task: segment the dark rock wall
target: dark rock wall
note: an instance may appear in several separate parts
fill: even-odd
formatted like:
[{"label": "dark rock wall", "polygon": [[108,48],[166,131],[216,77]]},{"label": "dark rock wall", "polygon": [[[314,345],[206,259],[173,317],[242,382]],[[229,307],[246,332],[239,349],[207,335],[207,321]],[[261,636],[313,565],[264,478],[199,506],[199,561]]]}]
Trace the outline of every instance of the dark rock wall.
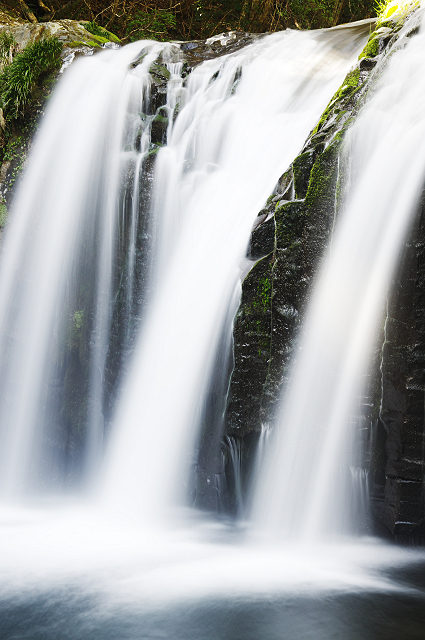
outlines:
[{"label": "dark rock wall", "polygon": [[424,428],[425,386],[425,209],[423,200],[413,224],[409,239],[405,244],[397,273],[391,285],[386,315],[380,367],[381,375],[381,402],[379,414],[379,422],[376,426],[377,435],[373,443],[372,468],[372,491],[374,512],[395,535],[419,535],[425,518],[424,489]]}]

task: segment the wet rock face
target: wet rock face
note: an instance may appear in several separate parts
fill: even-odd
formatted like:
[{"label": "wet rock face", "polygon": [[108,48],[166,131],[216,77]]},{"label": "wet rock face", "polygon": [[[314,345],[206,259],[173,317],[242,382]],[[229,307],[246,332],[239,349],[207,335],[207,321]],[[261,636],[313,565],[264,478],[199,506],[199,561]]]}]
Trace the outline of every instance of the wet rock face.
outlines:
[{"label": "wet rock face", "polygon": [[397,535],[417,535],[425,519],[424,486],[424,421],[425,391],[425,198],[423,198],[409,239],[405,244],[399,267],[393,282],[388,302],[381,359],[381,395],[380,420],[384,429],[381,439],[374,443],[374,456],[381,461],[384,471],[379,480],[375,479],[373,486],[374,510],[378,517],[387,525],[391,532]]},{"label": "wet rock face", "polygon": [[228,32],[210,38],[206,40],[193,41],[180,44],[180,50],[183,55],[186,62],[186,72],[189,72],[199,64],[206,60],[212,59],[227,54],[232,53],[244,47],[249,44],[254,40],[262,37],[262,35],[245,33],[246,32]]},{"label": "wet rock face", "polygon": [[230,383],[226,415],[226,428],[229,435],[244,439],[251,431],[260,432],[262,424],[271,422],[275,419],[281,394],[290,377],[290,365],[296,353],[297,336],[317,266],[328,242],[339,208],[344,182],[339,155],[342,141],[353,115],[358,111],[361,100],[373,80],[372,73],[377,61],[368,59],[366,64],[363,58],[349,74],[331,101],[301,152],[279,181],[264,208],[259,214],[251,236],[247,257],[257,261],[243,283],[242,297],[234,328],[234,368]]},{"label": "wet rock face", "polygon": [[108,37],[102,37],[88,32],[84,27],[85,23],[67,19],[41,23],[37,23],[18,21],[3,21],[3,17],[0,12],[0,32],[5,31],[12,34],[18,46],[18,50],[22,51],[28,44],[45,38],[54,36],[66,47],[71,49],[88,48],[92,51],[100,49],[108,43],[120,44],[120,40],[112,34],[105,32]]},{"label": "wet rock face", "polygon": [[244,438],[250,431],[261,431],[261,425],[274,420],[283,386],[288,382],[290,364],[296,345],[296,335],[304,310],[315,269],[329,238],[335,215],[335,193],[338,177],[338,153],[340,142],[333,134],[329,137],[329,146],[324,153],[323,136],[313,135],[298,158],[280,180],[265,209],[260,212],[257,225],[252,234],[247,257],[254,259],[262,257],[253,267],[244,281],[240,307],[235,321],[234,338],[234,368],[229,389],[227,411],[227,431],[230,435]]}]

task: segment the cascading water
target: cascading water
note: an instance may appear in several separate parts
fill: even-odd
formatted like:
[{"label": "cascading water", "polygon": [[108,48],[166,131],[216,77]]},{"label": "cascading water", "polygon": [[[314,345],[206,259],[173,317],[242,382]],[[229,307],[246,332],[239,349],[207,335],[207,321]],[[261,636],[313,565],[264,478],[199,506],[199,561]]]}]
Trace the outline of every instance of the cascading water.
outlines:
[{"label": "cascading water", "polygon": [[[104,429],[103,397],[111,347],[108,335],[112,316],[118,306],[124,307],[120,320],[131,326],[128,310],[133,304],[138,222],[140,168],[150,153],[150,132],[168,116],[168,144],[157,154],[153,200],[151,282],[154,283],[134,364],[126,383],[113,432],[106,492],[108,503],[129,501],[130,509],[153,510],[170,500],[170,488],[184,473],[184,461],[193,449],[204,395],[224,320],[237,283],[253,220],[280,174],[294,156],[349,67],[364,35],[356,30],[348,41],[339,31],[315,35],[287,32],[260,39],[239,53],[206,62],[193,70],[183,87],[180,62],[167,63],[172,75],[167,87],[167,103],[151,113],[148,71],[162,49],[162,65],[179,50],[171,45],[146,44],[140,63],[127,70],[144,46],[137,44],[79,63],[67,71],[40,132],[34,155],[14,206],[15,213],[7,235],[3,261],[2,300],[3,378],[2,391],[2,487],[17,490],[40,475],[40,484],[61,478],[60,466],[67,463],[67,438],[70,430],[80,431],[79,449],[89,476],[98,467]],[[81,371],[72,372],[73,363],[62,362],[73,349],[79,352],[74,369],[86,368],[84,385]],[[127,243],[121,268],[118,244]],[[127,278],[125,294],[116,280]],[[177,105],[179,114],[174,124],[171,116]],[[84,330],[87,336],[85,344],[78,339]],[[123,190],[127,174],[134,176]]]},{"label": "cascading water", "polygon": [[[197,516],[163,526],[164,513],[185,501],[192,467],[206,464],[203,477],[220,485],[220,451],[210,459],[202,450],[212,389],[225,390],[229,341],[250,232],[256,216],[281,175],[298,152],[365,42],[365,26],[310,33],[287,32],[260,38],[242,50],[198,65],[183,82],[179,46],[143,42],[77,62],[67,70],[48,108],[16,200],[0,263],[0,344],[4,367],[1,381],[1,489],[6,496],[28,495],[28,484],[57,487],[68,476],[98,481],[92,501],[69,505],[60,499],[52,506],[7,504],[0,510],[0,586],[1,630],[6,637],[58,638],[57,618],[69,638],[165,637],[202,639],[280,637],[283,623],[290,637],[351,637],[341,625],[315,624],[315,615],[305,617],[306,602],[311,614],[317,594],[335,589],[381,593],[401,588],[377,572],[383,566],[409,561],[404,554],[373,544],[298,551],[293,547],[228,543],[226,527]],[[281,460],[291,450],[298,465],[297,448],[286,435],[274,442],[265,425],[256,467],[266,477],[253,509],[269,532],[283,522],[278,461],[268,461],[261,448],[279,447]],[[379,194],[390,209],[392,199],[403,214],[413,207],[423,165],[420,161],[403,188]],[[370,139],[367,110],[351,136],[354,158],[362,146],[381,156],[381,145]],[[372,273],[360,324],[376,319],[381,299],[374,304],[375,286],[385,276]],[[354,209],[363,209],[365,189],[373,191],[373,180],[361,172],[352,195]],[[305,499],[321,510],[330,480],[323,478],[314,493],[306,482]],[[274,623],[264,602],[277,593],[288,605]],[[306,514],[293,511],[296,522],[320,531],[316,510],[308,507]],[[384,226],[392,240],[407,226],[407,214]],[[339,239],[350,219],[351,204],[333,241],[331,258],[340,254]],[[364,241],[373,244],[383,229],[369,217]],[[201,600],[207,608],[206,623],[194,620],[190,604]],[[320,372],[345,357],[327,346]],[[326,454],[314,477],[323,476],[335,443],[325,437]],[[242,615],[235,618],[225,609],[236,594]],[[358,371],[355,340],[346,369]],[[338,273],[339,306],[346,300],[341,268]],[[305,332],[312,330],[313,354],[321,337],[307,320]],[[106,422],[109,448],[99,471]],[[335,341],[339,336],[339,323],[328,308]],[[415,139],[421,126],[407,108]],[[405,126],[396,120],[392,137],[405,134]],[[216,402],[215,411],[220,436],[222,404]],[[324,376],[320,388],[325,393],[333,381]],[[393,58],[389,69],[396,69],[405,55]],[[382,88],[373,99],[389,103]],[[350,393],[353,385],[349,377],[341,397]],[[367,360],[368,337],[359,361]],[[24,621],[14,612],[22,605]],[[399,99],[410,105],[407,91]],[[369,275],[367,262],[358,270]],[[292,494],[291,477],[285,490]],[[406,159],[400,152],[399,169]]]},{"label": "cascading water", "polygon": [[[189,482],[180,480],[187,476],[203,402],[224,320],[239,277],[239,264],[243,260],[255,216],[327,102],[330,95],[351,64],[353,48],[358,51],[359,34],[351,44],[339,32],[331,32],[331,38],[286,32],[259,40],[239,53],[204,63],[190,74],[184,92],[179,88],[178,102],[185,104],[169,134],[168,145],[159,152],[156,166],[155,223],[157,228],[154,265],[155,291],[144,324],[131,372],[124,388],[111,445],[108,475],[107,501],[123,507],[126,502],[131,512],[138,508],[145,516],[180,500]],[[267,66],[267,76],[261,72]]]},{"label": "cascading water", "polygon": [[118,221],[116,207],[120,163],[125,162],[120,153],[128,109],[135,91],[142,93],[141,85],[151,62],[156,58],[159,48],[156,44],[136,73],[128,76],[127,67],[141,50],[139,44],[117,52],[108,52],[85,65],[76,63],[67,73],[67,77],[52,101],[51,115],[43,124],[23,183],[15,200],[2,258],[3,276],[0,283],[2,376],[1,381],[1,492],[14,493],[36,480],[45,483],[50,475],[59,484],[61,475],[57,471],[66,456],[67,420],[61,420],[59,385],[67,350],[72,352],[73,342],[86,325],[90,324],[90,336],[83,359],[88,361],[85,384],[88,388],[70,391],[67,401],[89,426],[81,438],[85,439],[86,461],[90,471],[98,465],[104,426],[101,407],[103,370],[107,353],[111,306],[110,302]]}]

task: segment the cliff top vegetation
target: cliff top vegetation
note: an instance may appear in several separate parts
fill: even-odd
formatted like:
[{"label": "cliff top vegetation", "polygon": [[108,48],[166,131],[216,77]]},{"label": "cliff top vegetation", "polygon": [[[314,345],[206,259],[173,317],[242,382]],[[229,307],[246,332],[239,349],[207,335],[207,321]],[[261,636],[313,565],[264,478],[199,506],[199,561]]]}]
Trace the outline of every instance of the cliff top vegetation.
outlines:
[{"label": "cliff top vegetation", "polygon": [[376,16],[380,3],[375,0],[111,0],[69,0],[2,0],[0,6],[15,13],[17,17],[28,21],[39,22],[63,19],[88,20],[93,24],[113,32],[125,41],[147,38],[162,40],[176,39],[181,40],[202,39],[227,30],[236,30],[254,33],[271,32],[288,28],[309,29],[330,27],[338,24]]}]

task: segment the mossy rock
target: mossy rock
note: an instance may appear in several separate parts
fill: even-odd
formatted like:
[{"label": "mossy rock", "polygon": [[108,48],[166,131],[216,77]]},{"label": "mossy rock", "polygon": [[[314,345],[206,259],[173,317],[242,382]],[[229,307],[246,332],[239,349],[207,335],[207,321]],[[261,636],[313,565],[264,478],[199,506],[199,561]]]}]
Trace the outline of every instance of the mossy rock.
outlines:
[{"label": "mossy rock", "polygon": [[247,253],[247,258],[254,260],[260,259],[273,252],[275,241],[275,221],[273,216],[264,222],[258,225],[252,233]]},{"label": "mossy rock", "polygon": [[354,97],[360,87],[359,88],[360,74],[360,69],[358,66],[357,68],[349,72],[343,82],[340,88],[333,97],[326,108],[314,130],[313,131],[313,135],[323,130],[328,121],[331,120],[332,115],[338,115],[344,107],[342,106],[348,104],[350,100]]},{"label": "mossy rock", "polygon": [[158,113],[154,118],[151,124],[151,142],[154,144],[158,144],[162,145],[166,144],[167,139],[167,135],[169,120]]},{"label": "mossy rock", "polygon": [[379,53],[379,36],[375,36],[370,38],[365,47],[361,53],[358,59],[367,58],[371,58],[377,56]]},{"label": "mossy rock", "polygon": [[153,81],[155,85],[162,85],[167,83],[171,77],[170,72],[164,64],[157,60],[150,66],[149,73],[151,74]]},{"label": "mossy rock", "polygon": [[307,192],[311,170],[314,162],[313,152],[308,151],[307,152],[300,154],[294,161],[292,166],[293,170],[295,197],[297,199],[301,199],[305,198]]},{"label": "mossy rock", "polygon": [[80,23],[90,35],[90,37],[94,39],[101,44],[107,42],[112,42],[118,44],[122,43],[120,39],[116,35],[104,28],[99,26],[92,22],[82,21]]},{"label": "mossy rock", "polygon": [[314,163],[312,168],[305,198],[305,203],[306,207],[311,209],[320,205],[330,206],[334,203],[335,197],[335,190],[338,167],[337,169],[338,156],[341,145],[341,140],[336,139],[322,154],[320,154]]},{"label": "mossy rock", "polygon": [[273,253],[256,263],[244,281],[241,302],[235,321],[234,337],[235,347],[235,365],[230,383],[227,410],[227,427],[229,432],[240,432],[244,434],[248,431],[257,430],[265,380],[270,357],[271,337],[271,313]]},{"label": "mossy rock", "polygon": [[6,225],[7,221],[8,213],[8,209],[6,203],[2,203],[1,205],[0,203],[0,228],[2,228]]}]

